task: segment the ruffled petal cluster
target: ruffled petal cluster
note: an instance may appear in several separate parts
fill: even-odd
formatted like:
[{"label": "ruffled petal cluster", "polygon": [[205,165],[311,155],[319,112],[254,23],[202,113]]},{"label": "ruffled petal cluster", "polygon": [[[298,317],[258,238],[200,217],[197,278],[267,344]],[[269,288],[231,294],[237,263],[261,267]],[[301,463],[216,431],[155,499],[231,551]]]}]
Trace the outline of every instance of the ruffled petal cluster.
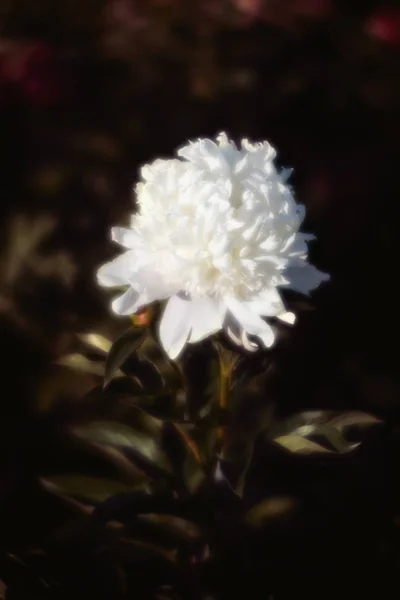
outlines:
[{"label": "ruffled petal cluster", "polygon": [[278,172],[274,164],[275,151],[268,142],[253,144],[243,139],[239,148],[221,133],[216,141],[201,139],[178,150],[178,159],[158,160],[141,168],[141,181],[136,187],[138,210],[131,220],[131,228],[112,228],[112,239],[125,248],[125,252],[99,269],[98,280],[101,285],[109,287],[127,286],[127,290],[113,301],[112,308],[119,315],[129,315],[155,301],[168,300],[159,327],[161,343],[172,360],[180,354],[186,343],[196,343],[223,328],[228,320],[234,320],[242,332],[259,338],[267,348],[274,343],[274,332],[264,317],[274,317],[293,323],[294,316],[287,312],[278,290],[284,285],[306,295],[329,277],[307,262],[307,243],[314,237],[299,231],[305,212],[304,207],[296,203],[286,181],[288,172]]}]

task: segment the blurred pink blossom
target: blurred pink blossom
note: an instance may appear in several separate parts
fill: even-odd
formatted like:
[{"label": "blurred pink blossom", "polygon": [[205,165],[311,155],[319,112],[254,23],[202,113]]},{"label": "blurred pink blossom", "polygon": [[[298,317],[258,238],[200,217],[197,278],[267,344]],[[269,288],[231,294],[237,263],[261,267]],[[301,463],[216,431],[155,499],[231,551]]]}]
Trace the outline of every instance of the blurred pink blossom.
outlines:
[{"label": "blurred pink blossom", "polygon": [[236,9],[241,13],[243,18],[242,23],[244,25],[249,25],[256,20],[260,16],[263,6],[263,0],[234,0]]},{"label": "blurred pink blossom", "polygon": [[394,9],[382,9],[369,18],[366,23],[366,31],[371,37],[390,45],[395,46],[400,46],[400,9]]},{"label": "blurred pink blossom", "polygon": [[53,48],[49,45],[40,41],[25,43],[11,41],[1,47],[3,51],[1,57],[0,78],[17,89],[31,102],[35,105],[48,106],[57,103],[63,95],[66,89],[66,80],[59,61]]}]

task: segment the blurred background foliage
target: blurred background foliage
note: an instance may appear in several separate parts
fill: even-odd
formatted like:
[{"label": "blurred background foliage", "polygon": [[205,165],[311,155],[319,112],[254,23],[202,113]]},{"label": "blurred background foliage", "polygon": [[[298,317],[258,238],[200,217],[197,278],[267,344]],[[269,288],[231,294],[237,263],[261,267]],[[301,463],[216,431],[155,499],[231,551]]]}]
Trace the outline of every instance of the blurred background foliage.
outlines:
[{"label": "blurred background foliage", "polygon": [[[332,275],[332,282],[314,295],[312,306],[301,306],[297,327],[282,333],[281,342],[268,360],[268,380],[259,395],[284,422],[302,411],[366,411],[385,423],[360,453],[326,462],[319,457],[288,457],[273,446],[261,444],[248,476],[247,506],[252,506],[272,490],[282,501],[267,504],[266,514],[277,516],[251,540],[252,549],[221,563],[218,575],[239,572],[255,589],[268,579],[274,600],[298,598],[385,598],[399,588],[399,452],[400,380],[398,362],[399,322],[396,315],[399,223],[398,181],[400,12],[397,3],[370,0],[87,0],[2,0],[0,7],[0,103],[1,145],[0,328],[3,347],[0,427],[0,598],[72,597],[103,598],[134,597],[136,566],[123,585],[118,562],[103,553],[103,543],[75,546],[76,521],[37,484],[39,476],[79,471],[81,450],[60,434],[83,395],[99,385],[101,369],[92,352],[89,375],[51,366],[62,354],[79,352],[77,333],[93,331],[113,339],[130,324],[108,315],[108,298],[94,283],[94,269],[116,251],[109,242],[109,226],[128,220],[139,165],[157,156],[168,156],[188,138],[213,135],[224,129],[234,138],[267,139],[278,148],[281,165],[295,167],[292,179],[298,200],[307,206],[306,228],[319,237],[312,249],[312,262]],[[162,566],[149,560],[140,565],[140,585]],[[88,466],[105,478],[108,468],[90,452]],[[226,597],[247,594],[234,577]],[[95,404],[92,422],[107,420],[106,410]],[[123,483],[116,482],[113,493],[123,492],[131,480],[127,474]],[[254,401],[249,401],[247,413],[258,415]],[[159,598],[172,598],[168,589],[159,592]],[[114,452],[120,469],[129,468]],[[105,497],[95,484],[96,499]],[[81,488],[88,480],[72,482]]]}]

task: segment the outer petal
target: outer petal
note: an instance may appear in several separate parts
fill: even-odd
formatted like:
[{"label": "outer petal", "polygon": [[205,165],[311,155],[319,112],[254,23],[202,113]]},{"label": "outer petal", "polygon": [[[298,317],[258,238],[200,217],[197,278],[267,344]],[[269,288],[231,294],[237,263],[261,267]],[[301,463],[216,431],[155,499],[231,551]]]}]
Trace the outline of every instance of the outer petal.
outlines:
[{"label": "outer petal", "polygon": [[121,315],[127,315],[132,314],[139,308],[147,303],[146,298],[138,292],[132,288],[129,288],[125,293],[115,299],[112,303],[112,308],[115,313]]},{"label": "outer petal", "polygon": [[185,300],[177,296],[173,296],[169,300],[164,311],[160,324],[159,331],[161,342],[166,352],[172,360],[176,359],[184,347],[190,332],[192,315],[192,304],[190,300]]},{"label": "outer petal", "polygon": [[304,263],[304,266],[294,266],[288,267],[285,271],[285,276],[288,281],[287,287],[306,295],[312,290],[319,286],[321,283],[330,279],[329,275],[320,271],[315,267],[308,263]]},{"label": "outer petal", "polygon": [[134,287],[130,287],[126,293],[118,297],[112,302],[112,308],[117,314],[124,315],[132,314],[142,307],[152,303],[157,300],[163,300],[171,295],[171,293],[166,287],[161,284],[159,286],[147,287],[144,285],[146,280],[137,275],[136,282],[140,290],[138,292]]},{"label": "outer petal", "polygon": [[189,343],[196,343],[206,338],[221,329],[226,312],[226,308],[223,303],[215,299],[207,297],[192,300],[192,321],[191,319],[192,328]]},{"label": "outer petal", "polygon": [[264,321],[244,303],[242,303],[236,299],[231,297],[228,297],[224,299],[228,309],[236,319],[241,327],[249,334],[259,337],[266,347],[270,347],[274,342],[275,336],[271,327]]},{"label": "outer petal", "polygon": [[295,323],[296,319],[296,315],[292,312],[285,312],[278,315],[277,316],[278,319],[288,324],[292,325]]},{"label": "outer petal", "polygon": [[126,248],[131,249],[140,247],[141,243],[141,239],[137,233],[132,229],[125,228],[121,227],[113,227],[111,230],[111,236],[112,240],[118,243]]},{"label": "outer petal", "polygon": [[262,316],[273,317],[277,316],[285,312],[285,306],[278,292],[275,288],[271,288],[260,293],[258,297],[251,301],[244,303],[248,308],[258,315]]},{"label": "outer petal", "polygon": [[130,281],[131,286],[143,290],[143,294],[146,298],[148,304],[157,300],[164,300],[173,296],[178,293],[177,285],[168,280],[168,272],[162,272],[151,264],[148,264],[138,270],[133,276]]},{"label": "outer petal", "polygon": [[99,284],[105,287],[112,287],[124,285],[127,285],[133,270],[132,266],[134,263],[134,254],[132,251],[128,251],[100,267],[97,272],[97,279]]},{"label": "outer petal", "polygon": [[192,142],[188,145],[181,148],[177,151],[178,156],[182,157],[191,162],[198,165],[202,168],[209,169],[211,172],[216,171],[226,171],[228,166],[221,150],[212,140],[206,138]]}]

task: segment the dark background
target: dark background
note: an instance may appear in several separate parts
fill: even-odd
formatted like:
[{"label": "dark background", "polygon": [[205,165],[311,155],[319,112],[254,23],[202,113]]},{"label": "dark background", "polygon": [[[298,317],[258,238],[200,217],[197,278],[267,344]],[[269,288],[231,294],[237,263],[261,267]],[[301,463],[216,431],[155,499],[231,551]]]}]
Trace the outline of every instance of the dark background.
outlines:
[{"label": "dark background", "polygon": [[[399,596],[399,577],[397,480],[399,448],[396,427],[400,415],[398,351],[399,333],[397,278],[399,266],[398,233],[400,216],[398,188],[400,14],[397,3],[371,1],[311,0],[264,1],[250,0],[120,0],[50,1],[2,0],[0,7],[0,215],[0,339],[2,344],[0,430],[1,551],[15,553],[35,543],[33,531],[49,509],[30,495],[28,482],[40,471],[41,455],[31,458],[42,378],[54,358],[69,347],[77,331],[117,327],[108,314],[108,298],[94,283],[95,269],[115,252],[108,240],[110,225],[124,222],[132,209],[133,191],[139,165],[158,156],[168,156],[187,140],[226,131],[233,139],[269,140],[277,149],[280,165],[294,168],[292,179],[297,199],[307,207],[306,230],[317,233],[310,259],[333,279],[313,296],[313,310],[302,313],[277,364],[273,390],[282,415],[310,408],[361,409],[383,418],[388,429],[358,461],[343,470],[305,475],[286,465],[276,477],[312,495],[314,505],[298,524],[271,539],[277,552],[269,550],[278,587],[276,598],[313,597],[312,582],[317,575],[326,581],[327,589],[318,589],[315,598],[329,598],[330,582],[352,581],[353,598]],[[288,586],[287,577],[298,581],[298,595],[279,596]],[[257,482],[263,478],[263,459],[261,455]]]}]

